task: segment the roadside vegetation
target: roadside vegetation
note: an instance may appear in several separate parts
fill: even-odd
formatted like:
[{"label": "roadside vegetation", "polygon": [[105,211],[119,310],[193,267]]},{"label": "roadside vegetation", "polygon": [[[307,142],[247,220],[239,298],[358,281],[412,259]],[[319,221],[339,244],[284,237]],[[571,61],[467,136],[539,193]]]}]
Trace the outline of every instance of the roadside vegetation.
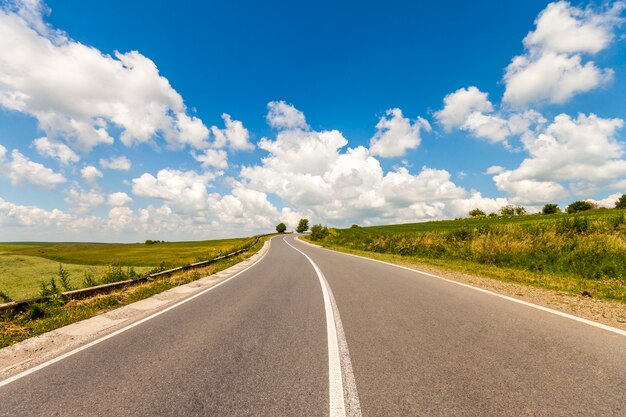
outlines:
[{"label": "roadside vegetation", "polygon": [[[223,270],[249,257],[262,247],[267,237],[263,237],[245,252],[234,257],[220,260],[203,268],[177,273],[171,276],[152,279],[141,283],[115,290],[106,294],[93,296],[83,300],[72,300],[65,303],[59,293],[64,290],[62,282],[63,271],[65,266],[59,267],[57,263],[56,277],[47,282],[40,283],[41,294],[52,295],[51,299],[45,303],[31,304],[28,309],[12,317],[6,316],[0,318],[0,348],[16,343],[23,340],[55,329],[111,310],[143,299],[177,286],[188,283]],[[229,249],[220,251],[215,256],[238,250],[245,244],[251,243],[253,239],[237,239]],[[127,274],[128,268],[116,269]]]},{"label": "roadside vegetation", "polygon": [[213,258],[220,255],[234,251],[248,244],[252,239],[238,239],[216,240],[189,242],[174,242],[148,241],[142,244],[101,244],[79,243],[30,243],[0,244],[0,292],[6,295],[9,299],[18,300],[35,297],[41,294],[43,285],[50,286],[52,281],[63,289],[59,274],[59,267],[65,271],[68,287],[75,289],[124,280],[157,271]]},{"label": "roadside vegetation", "polygon": [[477,215],[474,210],[471,218],[411,224],[369,227],[352,227],[348,229],[330,229],[320,225],[312,226],[309,239],[328,247],[379,258],[427,264],[479,274],[503,280],[591,296],[598,298],[617,300],[626,304],[626,209],[597,209],[576,201],[566,209],[569,214],[561,214],[557,205],[546,205],[542,214],[527,215],[516,207],[505,206],[498,216]]}]

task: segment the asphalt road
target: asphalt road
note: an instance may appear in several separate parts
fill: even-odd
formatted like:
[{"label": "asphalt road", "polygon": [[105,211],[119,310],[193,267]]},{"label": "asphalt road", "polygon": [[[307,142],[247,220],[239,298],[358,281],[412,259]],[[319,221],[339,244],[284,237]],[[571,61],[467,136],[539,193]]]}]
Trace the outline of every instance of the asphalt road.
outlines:
[{"label": "asphalt road", "polygon": [[290,238],[274,238],[266,256],[245,272],[201,296],[118,335],[0,387],[0,416],[281,416],[389,416],[428,415],[471,416],[526,415],[567,416],[626,416],[626,340],[625,336],[446,281],[407,270],[306,245]]}]

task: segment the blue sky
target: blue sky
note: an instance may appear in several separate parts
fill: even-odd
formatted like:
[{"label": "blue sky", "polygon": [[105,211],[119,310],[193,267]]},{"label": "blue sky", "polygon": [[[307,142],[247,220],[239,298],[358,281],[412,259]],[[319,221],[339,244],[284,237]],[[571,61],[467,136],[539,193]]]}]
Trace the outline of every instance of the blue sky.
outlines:
[{"label": "blue sky", "polygon": [[533,1],[435,2],[320,2],[296,5],[285,2],[187,2],[109,1],[105,2],[14,0],[0,2],[0,241],[40,240],[139,241],[147,239],[187,240],[247,235],[271,230],[281,220],[292,226],[302,217],[335,226],[378,224],[460,217],[476,206],[489,213],[506,204],[522,205],[534,212],[550,201],[564,205],[576,199],[593,199],[607,207],[626,190],[626,161],[623,156],[626,83],[624,2],[582,3]]}]

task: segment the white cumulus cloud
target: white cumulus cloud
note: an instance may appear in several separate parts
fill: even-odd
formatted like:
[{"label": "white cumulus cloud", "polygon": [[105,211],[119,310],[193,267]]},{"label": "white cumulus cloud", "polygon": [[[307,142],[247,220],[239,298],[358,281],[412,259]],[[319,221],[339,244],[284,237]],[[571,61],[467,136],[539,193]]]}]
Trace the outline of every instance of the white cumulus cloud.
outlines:
[{"label": "white cumulus cloud", "polygon": [[101,167],[107,169],[123,171],[131,170],[132,165],[131,161],[125,156],[120,156],[118,157],[112,157],[108,159],[101,158],[99,161]]},{"label": "white cumulus cloud", "polygon": [[109,206],[113,207],[117,207],[130,205],[133,201],[132,198],[123,192],[116,192],[108,195],[107,202]]},{"label": "white cumulus cloud", "polygon": [[214,142],[211,146],[218,148],[228,147],[232,150],[237,151],[249,151],[254,149],[254,145],[249,142],[250,136],[249,132],[243,125],[241,121],[233,120],[229,114],[221,114],[225,124],[225,129],[220,129],[216,126],[211,126],[211,131],[214,136]]},{"label": "white cumulus cloud", "polygon": [[11,1],[10,6],[0,9],[0,106],[33,116],[49,138],[68,140],[71,146],[87,151],[100,144],[111,144],[114,140],[111,134],[113,128],[121,130],[120,139],[125,145],[152,141],[157,135],[164,138],[170,147],[179,147],[189,144],[194,147],[205,147],[209,131],[197,117],[188,115],[183,99],[172,87],[167,79],[160,75],[155,63],[137,51],[117,52],[112,56],[73,40],[63,33],[52,29],[41,19],[45,6],[40,2],[31,0]]},{"label": "white cumulus cloud", "polygon": [[218,174],[209,172],[201,174],[194,171],[185,171],[166,169],[162,169],[157,173],[156,177],[148,173],[144,173],[139,177],[132,180],[132,191],[136,196],[161,200],[166,201],[179,208],[186,211],[201,210],[206,209],[209,203],[217,198],[215,195],[211,195],[206,191],[209,184]]},{"label": "white cumulus cloud", "polygon": [[348,142],[339,131],[316,131],[295,127],[281,129],[274,140],[263,138],[259,143],[259,148],[269,152],[260,165],[242,167],[240,174],[244,186],[265,194],[277,196],[284,204],[295,212],[304,214],[319,221],[340,226],[354,223],[367,224],[414,221],[464,215],[461,201],[471,198],[486,205],[499,203],[478,195],[472,195],[452,182],[450,173],[445,170],[423,167],[418,173],[412,173],[404,166],[385,173],[379,162],[366,147],[345,148]]},{"label": "white cumulus cloud", "polygon": [[615,36],[613,32],[616,26],[624,22],[620,15],[625,7],[625,3],[620,1],[601,10],[594,10],[589,7],[585,9],[578,8],[565,1],[559,1],[548,5],[535,20],[536,28],[524,38],[525,53],[514,58],[506,70],[504,80],[506,86],[503,101],[514,106],[525,106],[535,102],[564,103],[577,94],[591,90],[605,83],[613,77],[612,69],[601,69],[592,61],[584,61],[583,54],[592,55],[607,48]]},{"label": "white cumulus cloud", "polygon": [[102,172],[97,169],[96,167],[92,166],[84,166],[80,171],[80,173],[83,179],[88,182],[93,183],[99,178],[103,177],[103,176]]},{"label": "white cumulus cloud", "polygon": [[0,145],[0,170],[10,181],[12,185],[17,186],[27,183],[46,189],[53,189],[59,184],[66,182],[66,178],[62,174],[55,172],[41,164],[32,161],[27,157],[15,149],[11,152],[9,160],[7,158],[7,150],[4,146]]},{"label": "white cumulus cloud", "polygon": [[499,112],[495,112],[493,104],[488,100],[488,94],[473,86],[467,88],[462,88],[445,96],[443,109],[435,113],[435,117],[444,128],[448,132],[456,128],[469,132],[473,137],[485,139],[493,143],[501,143],[508,147],[508,137],[526,134],[537,126],[541,126],[545,121],[542,115],[532,109],[524,112],[503,114]]},{"label": "white cumulus cloud", "polygon": [[448,133],[453,129],[462,126],[472,113],[488,113],[493,111],[493,105],[488,99],[488,94],[480,91],[475,85],[468,88],[461,88],[449,94],[444,97],[444,108],[433,115]]},{"label": "white cumulus cloud", "polygon": [[70,148],[64,144],[50,139],[46,137],[41,137],[33,141],[33,144],[38,153],[42,156],[56,159],[64,165],[74,162],[74,163],[80,161],[80,157]]},{"label": "white cumulus cloud", "polygon": [[407,150],[417,148],[421,142],[420,130],[431,131],[430,124],[424,119],[420,117],[412,123],[408,118],[403,117],[402,111],[398,108],[386,110],[385,115],[381,118],[376,126],[377,131],[370,141],[370,154],[382,157],[396,157],[403,156]]},{"label": "white cumulus cloud", "polygon": [[527,135],[522,137],[523,146],[530,155],[515,170],[491,170],[487,172],[495,174],[494,179],[498,188],[516,200],[524,202],[550,202],[569,195],[561,182],[570,182],[572,192],[577,192],[576,187],[591,190],[597,185],[609,185],[623,179],[626,174],[626,163],[623,144],[616,137],[617,131],[623,127],[624,123],[622,119],[604,119],[592,114],[588,115],[580,114],[575,118],[565,114],[560,114],[554,118],[553,122],[537,135]]},{"label": "white cumulus cloud", "polygon": [[224,150],[218,149],[207,149],[201,154],[192,153],[192,156],[199,162],[201,162],[201,165],[206,168],[209,167],[213,167],[221,169],[224,169],[228,167],[228,158],[227,154]]},{"label": "white cumulus cloud", "polygon": [[67,193],[68,195],[65,199],[66,204],[71,207],[74,207],[75,212],[79,214],[83,214],[91,212],[94,209],[103,205],[105,201],[105,198],[102,192],[99,188],[93,188],[89,190],[84,190],[77,187],[72,187]]},{"label": "white cumulus cloud", "polygon": [[304,129],[308,128],[304,114],[293,106],[283,101],[273,101],[268,104],[268,113],[266,119],[271,127],[279,129],[293,129],[297,128]]}]

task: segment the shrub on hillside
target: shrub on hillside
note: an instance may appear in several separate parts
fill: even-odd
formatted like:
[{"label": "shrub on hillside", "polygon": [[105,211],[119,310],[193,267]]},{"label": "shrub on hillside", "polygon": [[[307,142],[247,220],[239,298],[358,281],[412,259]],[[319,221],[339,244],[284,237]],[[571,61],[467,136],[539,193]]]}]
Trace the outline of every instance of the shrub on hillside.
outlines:
[{"label": "shrub on hillside", "polygon": [[567,206],[566,211],[571,214],[572,213],[576,213],[584,211],[587,211],[596,208],[595,204],[589,201],[580,200],[574,202]]},{"label": "shrub on hillside", "polygon": [[328,228],[325,226],[320,225],[322,224],[318,224],[311,227],[311,240],[317,241],[322,239],[328,236],[329,232]]},{"label": "shrub on hillside", "polygon": [[542,210],[542,214],[546,215],[560,213],[561,210],[560,209],[557,204],[545,204]]},{"label": "shrub on hillside", "polygon": [[473,209],[474,210],[469,211],[469,215],[473,217],[483,217],[486,215],[485,212],[477,208]]},{"label": "shrub on hillside", "polygon": [[615,208],[618,209],[626,209],[626,194],[623,194],[615,203]]},{"label": "shrub on hillside", "polygon": [[503,206],[500,210],[500,214],[503,216],[514,216],[515,214],[515,207],[511,205],[505,205],[507,206]]}]

